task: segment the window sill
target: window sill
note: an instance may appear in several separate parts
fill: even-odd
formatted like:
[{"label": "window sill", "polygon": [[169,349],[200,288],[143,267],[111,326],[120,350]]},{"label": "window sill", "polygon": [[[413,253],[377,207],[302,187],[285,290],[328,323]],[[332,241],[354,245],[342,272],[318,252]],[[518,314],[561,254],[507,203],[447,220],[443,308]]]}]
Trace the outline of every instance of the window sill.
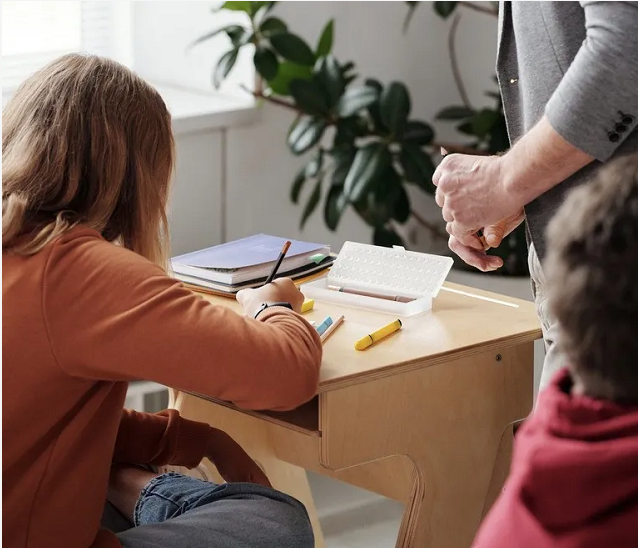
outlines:
[{"label": "window sill", "polygon": [[161,84],[154,85],[164,99],[172,116],[174,135],[204,132],[210,130],[246,125],[258,120],[259,112],[253,99],[248,97],[244,100],[210,92],[183,89]]},{"label": "window sill", "polygon": [[[241,126],[258,121],[260,113],[252,98],[238,99],[215,93],[193,90],[186,90],[162,84],[154,85],[164,99],[172,116],[174,135],[206,132],[205,131]],[[12,94],[9,90],[3,90],[2,99],[2,108],[6,105]]]}]

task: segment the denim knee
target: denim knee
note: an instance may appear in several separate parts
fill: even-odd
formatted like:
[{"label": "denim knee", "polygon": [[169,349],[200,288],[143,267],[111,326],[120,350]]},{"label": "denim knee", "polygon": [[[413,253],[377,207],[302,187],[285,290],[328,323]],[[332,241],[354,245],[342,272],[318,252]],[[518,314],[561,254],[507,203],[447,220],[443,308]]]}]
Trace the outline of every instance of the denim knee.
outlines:
[{"label": "denim knee", "polygon": [[314,536],[306,509],[299,501],[283,493],[257,484],[243,483],[216,484],[171,472],[157,477],[150,481],[141,493],[135,509],[134,522],[136,526],[160,523],[177,518],[181,521],[185,519],[193,522],[217,520],[234,529],[240,527],[251,539],[251,546],[258,548],[269,548],[281,546],[292,548],[313,548]]}]

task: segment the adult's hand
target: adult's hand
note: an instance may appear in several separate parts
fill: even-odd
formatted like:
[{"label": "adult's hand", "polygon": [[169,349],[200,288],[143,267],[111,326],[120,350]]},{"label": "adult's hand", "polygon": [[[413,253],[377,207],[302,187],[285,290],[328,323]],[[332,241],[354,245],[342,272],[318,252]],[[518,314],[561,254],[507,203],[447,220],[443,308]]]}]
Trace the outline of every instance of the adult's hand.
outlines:
[{"label": "adult's hand", "polygon": [[[462,245],[477,250],[483,250],[483,246],[476,234],[478,230],[494,225],[504,220],[508,220],[503,226],[510,224],[509,219],[518,218],[524,204],[523,200],[506,184],[508,178],[504,171],[507,167],[503,165],[501,156],[478,156],[459,154],[452,154],[445,157],[435,172],[432,183],[437,186],[436,202],[442,209],[442,215],[447,224],[446,230]],[[495,231],[485,231],[486,242],[491,247],[496,247],[500,242]]]},{"label": "adult's hand", "polygon": [[433,182],[437,187],[436,202],[440,206],[450,234],[450,248],[470,264],[485,271],[501,267],[502,261],[496,258],[486,258],[485,251],[475,232],[483,228],[487,246],[498,247],[502,238],[522,222],[521,208],[592,161],[593,157],[567,142],[553,128],[545,116],[503,156],[481,156],[454,154],[445,157],[433,175]]},{"label": "adult's hand", "polygon": [[[462,244],[455,236],[450,235],[448,244],[451,250],[459,256],[467,264],[485,272],[495,270],[503,266],[503,262],[500,257],[487,255],[486,250],[482,249],[478,249]],[[522,223],[525,217],[523,209],[520,212],[484,229],[484,237],[492,243],[489,247],[498,247],[503,239]]]}]

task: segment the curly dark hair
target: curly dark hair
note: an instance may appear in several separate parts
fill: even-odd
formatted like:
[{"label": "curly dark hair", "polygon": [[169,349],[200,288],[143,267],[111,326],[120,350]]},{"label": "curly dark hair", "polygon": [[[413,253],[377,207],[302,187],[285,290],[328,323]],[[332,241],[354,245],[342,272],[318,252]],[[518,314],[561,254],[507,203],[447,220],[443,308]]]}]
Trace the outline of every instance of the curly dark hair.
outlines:
[{"label": "curly dark hair", "polygon": [[571,193],[550,224],[548,231],[548,253],[546,269],[550,306],[558,321],[561,333],[560,342],[568,357],[571,373],[590,396],[622,403],[638,403],[638,155],[630,155],[614,161],[602,169],[596,179]]}]

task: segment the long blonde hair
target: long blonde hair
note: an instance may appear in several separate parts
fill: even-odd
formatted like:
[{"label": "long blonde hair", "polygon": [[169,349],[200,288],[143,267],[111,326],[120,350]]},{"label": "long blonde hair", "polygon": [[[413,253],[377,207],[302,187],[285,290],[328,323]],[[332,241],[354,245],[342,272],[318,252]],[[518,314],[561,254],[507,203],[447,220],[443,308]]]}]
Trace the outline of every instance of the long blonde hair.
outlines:
[{"label": "long blonde hair", "polygon": [[109,241],[115,241],[165,268],[168,251],[168,239],[166,207],[173,167],[174,147],[170,116],[158,92],[125,67],[113,61],[95,56],[72,54],[57,59],[24,82],[4,109],[2,124],[2,215],[2,250],[26,255],[38,252],[49,242],[79,224],[95,229]]}]

